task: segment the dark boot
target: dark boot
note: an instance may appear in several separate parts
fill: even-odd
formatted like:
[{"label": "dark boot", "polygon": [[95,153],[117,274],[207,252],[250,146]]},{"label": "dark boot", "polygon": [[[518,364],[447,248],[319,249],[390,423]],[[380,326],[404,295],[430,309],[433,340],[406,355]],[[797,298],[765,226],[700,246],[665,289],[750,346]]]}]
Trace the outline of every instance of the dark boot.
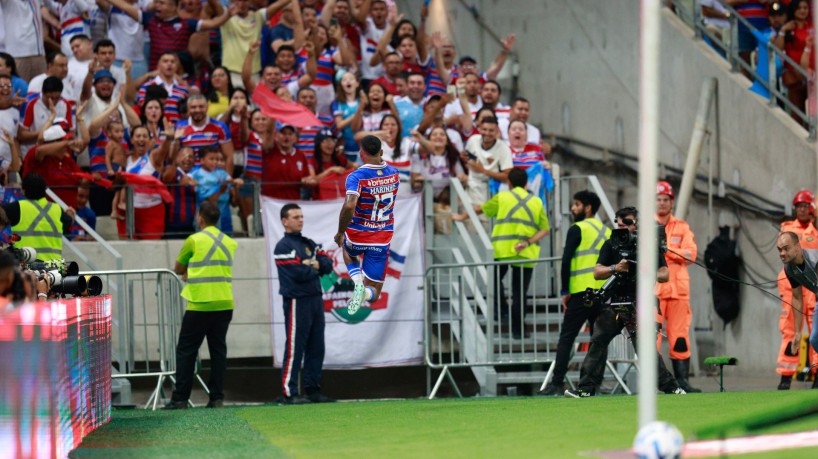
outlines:
[{"label": "dark boot", "polygon": [[793,376],[791,375],[786,376],[782,375],[781,378],[780,382],[777,389],[780,390],[788,390],[790,389]]},{"label": "dark boot", "polygon": [[690,386],[688,379],[689,369],[689,359],[679,360],[675,359],[671,359],[676,380],[681,388],[688,393],[698,393],[702,392],[700,389]]}]

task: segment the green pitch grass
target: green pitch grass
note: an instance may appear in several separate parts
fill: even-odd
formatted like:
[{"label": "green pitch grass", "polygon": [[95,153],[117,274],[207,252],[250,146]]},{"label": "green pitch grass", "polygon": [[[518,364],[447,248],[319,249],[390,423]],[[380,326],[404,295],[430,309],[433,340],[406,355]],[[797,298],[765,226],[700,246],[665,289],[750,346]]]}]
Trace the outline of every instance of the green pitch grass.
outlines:
[{"label": "green pitch grass", "polygon": [[[426,458],[527,457],[572,458],[583,452],[629,448],[636,431],[637,398],[630,396],[601,396],[588,399],[574,399],[533,397],[353,402],[317,405],[230,407],[218,410],[202,409],[169,412],[136,410],[115,411],[111,422],[91,434],[78,449],[69,454],[71,458],[167,457],[180,458],[264,458],[283,457],[306,458]],[[816,393],[812,391],[770,392],[710,393],[682,396],[658,395],[659,418],[673,423],[688,437],[695,431],[714,424],[740,422],[782,407],[816,402]],[[815,450],[804,449],[745,456],[756,458],[815,458]],[[764,432],[791,432],[815,429],[818,422],[813,418],[794,422]]]}]

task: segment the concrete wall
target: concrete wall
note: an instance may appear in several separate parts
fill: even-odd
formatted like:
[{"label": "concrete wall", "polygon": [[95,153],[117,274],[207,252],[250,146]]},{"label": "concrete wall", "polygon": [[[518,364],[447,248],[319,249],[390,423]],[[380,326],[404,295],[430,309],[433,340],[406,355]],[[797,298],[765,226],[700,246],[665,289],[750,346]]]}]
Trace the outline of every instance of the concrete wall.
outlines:
[{"label": "concrete wall", "polygon": [[[531,122],[543,126],[543,130],[636,154],[638,141],[638,2],[634,0],[468,0],[499,37],[515,31],[519,38],[517,46],[520,67],[519,93],[532,101]],[[710,77],[718,79],[718,115],[721,131],[720,154],[715,137],[710,142],[717,177],[784,205],[798,190],[816,185],[816,161],[805,132],[778,109],[769,109],[766,102],[746,91],[750,81],[730,72],[726,62],[702,42],[694,40],[691,30],[667,9],[662,16],[661,55],[661,161],[672,166],[683,167],[703,80]],[[742,313],[738,321],[724,331],[712,308],[709,279],[701,268],[691,267],[695,325],[713,329],[715,344],[702,349],[702,353],[727,353],[741,358],[740,373],[773,372],[780,336],[776,325],[781,303],[754,289],[742,288]],[[468,11],[458,0],[432,0],[431,29],[453,34],[460,54],[475,55],[485,69],[500,47],[479,28]],[[780,266],[773,245],[777,224],[756,218],[744,211],[740,239],[744,260],[762,282],[773,280]],[[715,234],[717,224],[732,224],[738,221],[733,206],[717,205],[711,216],[701,201],[694,200],[688,219],[696,235],[701,258],[710,234]],[[611,174],[611,168],[596,170],[609,176],[604,180],[612,202],[622,205],[636,203],[633,177]],[[588,164],[555,157],[569,173],[589,173]],[[399,5],[416,19],[420,1],[398,1]],[[699,171],[707,173],[707,156],[703,156]],[[509,64],[501,82],[508,88]]]},{"label": "concrete wall", "polygon": [[[268,275],[267,250],[264,239],[237,239],[238,243],[235,259],[233,288],[236,306],[227,339],[230,358],[251,357],[263,357],[272,356],[271,317]],[[112,246],[123,255],[124,263],[123,269],[136,269],[173,268],[183,241],[142,241],[138,242],[112,241]],[[83,252],[96,263],[99,270],[116,270],[113,258],[99,244],[92,242],[81,242],[77,244]],[[71,251],[65,249],[64,256],[70,260],[78,259]],[[206,346],[202,346],[201,355],[207,359]],[[81,270],[90,269],[80,264]],[[142,350],[141,344],[137,343],[137,349]]]}]

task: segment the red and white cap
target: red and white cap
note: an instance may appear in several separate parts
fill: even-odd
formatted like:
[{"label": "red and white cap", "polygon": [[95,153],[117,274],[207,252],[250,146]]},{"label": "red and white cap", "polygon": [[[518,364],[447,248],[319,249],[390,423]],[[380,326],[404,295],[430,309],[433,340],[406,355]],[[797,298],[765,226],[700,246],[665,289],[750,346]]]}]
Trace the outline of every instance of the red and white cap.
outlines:
[{"label": "red and white cap", "polygon": [[668,195],[671,199],[675,199],[674,191],[670,183],[666,181],[658,181],[656,188],[656,192],[657,196],[660,195]]}]

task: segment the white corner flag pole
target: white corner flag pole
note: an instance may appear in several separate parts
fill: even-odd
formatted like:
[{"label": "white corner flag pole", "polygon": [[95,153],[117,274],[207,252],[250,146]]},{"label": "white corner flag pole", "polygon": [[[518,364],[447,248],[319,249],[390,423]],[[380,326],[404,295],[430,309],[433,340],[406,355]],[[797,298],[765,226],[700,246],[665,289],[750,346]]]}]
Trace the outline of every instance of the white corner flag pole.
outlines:
[{"label": "white corner flag pole", "polygon": [[659,127],[659,62],[660,40],[660,0],[640,0],[641,5],[640,12],[639,128],[638,205],[639,212],[638,231],[638,261],[637,301],[638,315],[637,327],[638,339],[638,353],[640,368],[638,384],[639,427],[656,420],[657,354],[655,324],[656,297],[654,291],[658,259],[657,242],[657,225],[655,221],[658,143]]}]

